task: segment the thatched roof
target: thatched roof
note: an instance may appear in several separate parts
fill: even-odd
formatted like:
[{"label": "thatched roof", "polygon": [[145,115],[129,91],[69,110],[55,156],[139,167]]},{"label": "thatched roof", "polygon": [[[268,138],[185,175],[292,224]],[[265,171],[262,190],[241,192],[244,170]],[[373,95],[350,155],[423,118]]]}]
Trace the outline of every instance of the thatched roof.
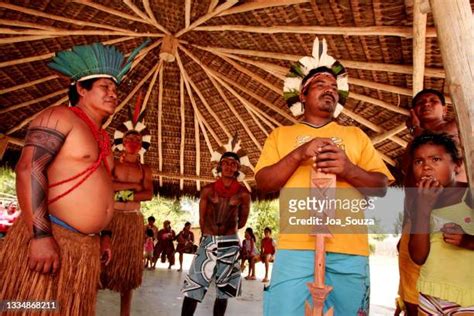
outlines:
[{"label": "thatched roof", "polygon": [[[307,0],[267,1],[115,0],[92,1],[78,0],[26,0],[22,1],[1,1],[0,6],[0,132],[9,136],[10,144],[5,157],[15,157],[10,152],[19,151],[29,121],[45,108],[66,102],[68,82],[46,66],[54,52],[70,48],[74,45],[98,42],[113,44],[127,54],[149,37],[153,41],[139,56],[138,60],[120,88],[119,97],[121,104],[111,121],[107,123],[110,134],[127,118],[127,106],[134,103],[140,89],[146,93],[147,111],[146,122],[152,134],[152,147],[145,157],[152,168],[157,185],[166,193],[191,193],[211,179],[210,151],[227,141],[232,134],[238,133],[253,165],[257,162],[265,138],[274,127],[295,123],[281,95],[284,75],[292,62],[311,52],[312,43],[316,35],[327,40],[329,52],[348,68],[351,93],[343,113],[337,120],[342,124],[359,126],[369,135],[388,164],[395,165],[410,138],[404,124],[407,117],[414,84],[448,92],[433,21],[429,12],[426,24],[422,19],[414,28],[413,0],[369,0],[311,1]],[[168,62],[160,60],[162,44],[173,37],[177,39],[176,61]],[[413,49],[413,33],[420,26],[426,25],[426,50]],[[245,170],[248,177],[247,184],[255,188],[252,170]],[[414,53],[422,56],[421,64],[413,61]]]}]

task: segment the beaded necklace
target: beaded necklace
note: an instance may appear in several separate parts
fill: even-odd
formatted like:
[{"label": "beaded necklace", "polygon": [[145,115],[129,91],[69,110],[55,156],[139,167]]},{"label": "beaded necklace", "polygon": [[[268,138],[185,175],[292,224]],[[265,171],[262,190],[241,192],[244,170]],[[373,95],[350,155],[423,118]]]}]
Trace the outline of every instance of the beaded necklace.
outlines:
[{"label": "beaded necklace", "polygon": [[83,178],[66,191],[58,196],[57,196],[52,199],[48,200],[48,205],[53,203],[65,196],[74,190],[78,187],[90,177],[99,167],[102,162],[103,162],[106,169],[110,175],[110,168],[107,161],[107,157],[111,152],[110,143],[108,135],[105,130],[97,126],[83,110],[77,107],[70,107],[69,109],[77,116],[86,123],[93,136],[96,141],[99,148],[99,154],[97,160],[91,165],[83,171],[76,175],[62,181],[51,184],[47,187],[50,188],[55,187],[74,180],[82,176]]}]

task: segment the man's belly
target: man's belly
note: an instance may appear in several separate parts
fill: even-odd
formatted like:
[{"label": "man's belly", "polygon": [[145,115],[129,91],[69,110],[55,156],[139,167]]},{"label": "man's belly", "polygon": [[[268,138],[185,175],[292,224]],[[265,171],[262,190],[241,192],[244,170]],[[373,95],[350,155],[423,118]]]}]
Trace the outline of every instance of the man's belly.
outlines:
[{"label": "man's belly", "polygon": [[[107,174],[97,170],[93,175],[71,192],[49,206],[49,213],[70,225],[83,233],[95,233],[99,232],[107,226],[113,215],[113,192],[111,179]],[[50,189],[48,193],[50,200],[66,191],[74,185],[77,181],[70,182]]]}]

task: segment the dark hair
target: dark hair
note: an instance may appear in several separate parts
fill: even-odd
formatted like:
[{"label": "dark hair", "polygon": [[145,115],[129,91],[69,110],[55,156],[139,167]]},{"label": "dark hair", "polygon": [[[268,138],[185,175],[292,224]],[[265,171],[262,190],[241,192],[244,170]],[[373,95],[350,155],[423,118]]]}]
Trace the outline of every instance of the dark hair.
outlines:
[{"label": "dark hair", "polygon": [[247,227],[245,231],[247,234],[248,232],[250,236],[253,241],[256,242],[256,238],[253,232],[253,229],[251,227]]},{"label": "dark hair", "polygon": [[413,158],[415,150],[422,146],[427,144],[440,146],[444,147],[445,151],[450,154],[451,157],[454,163],[459,163],[462,161],[462,157],[455,142],[451,136],[445,133],[440,134],[436,134],[431,132],[426,132],[416,137],[415,137],[410,147],[410,153]]},{"label": "dark hair", "polygon": [[272,233],[272,232],[271,228],[267,227],[265,227],[264,230],[264,232],[267,232]]},{"label": "dark hair", "polygon": [[415,107],[416,103],[420,97],[426,94],[433,94],[437,96],[440,100],[443,106],[445,105],[445,98],[443,94],[439,91],[434,89],[423,89],[415,95],[415,96],[412,100],[411,106],[412,108]]},{"label": "dark hair", "polygon": [[148,219],[148,221],[152,221],[155,222],[156,220],[154,216],[149,216]]},{"label": "dark hair", "polygon": [[140,134],[141,133],[137,131],[132,129],[133,130],[130,130],[126,132],[125,133],[123,137],[125,138],[126,137],[130,135],[136,135],[143,136]]},{"label": "dark hair", "polygon": [[77,86],[79,85],[83,88],[89,91],[91,90],[94,83],[95,82],[102,78],[92,78],[83,81],[79,81],[69,86],[68,96],[71,105],[74,106],[79,102],[80,96],[77,90]]},{"label": "dark hair", "polygon": [[[304,87],[304,86],[306,82],[317,74],[320,73],[328,73],[334,77],[336,80],[337,78],[337,77],[335,73],[329,68],[325,66],[321,66],[314,69],[313,69],[303,78],[301,86]],[[305,91],[302,91],[303,94],[306,95],[308,90],[307,88]]]},{"label": "dark hair", "polygon": [[152,229],[148,229],[147,228],[146,233],[148,237],[153,237],[154,235],[154,233]]},{"label": "dark hair", "polygon": [[185,227],[189,225],[190,227],[191,225],[191,223],[190,222],[186,222],[184,225]]},{"label": "dark hair", "polygon": [[221,157],[221,161],[225,158],[232,158],[236,160],[240,163],[240,158],[236,153],[232,152],[225,152]]}]

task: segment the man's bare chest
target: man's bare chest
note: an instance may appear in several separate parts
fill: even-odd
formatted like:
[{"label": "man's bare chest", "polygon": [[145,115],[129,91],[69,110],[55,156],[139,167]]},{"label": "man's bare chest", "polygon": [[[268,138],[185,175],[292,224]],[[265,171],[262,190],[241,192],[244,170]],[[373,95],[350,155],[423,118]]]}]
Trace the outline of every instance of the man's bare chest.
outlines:
[{"label": "man's bare chest", "polygon": [[143,170],[142,166],[138,163],[130,163],[126,162],[122,163],[117,161],[114,168],[114,175],[116,179],[122,182],[126,182],[139,183],[143,180]]}]

